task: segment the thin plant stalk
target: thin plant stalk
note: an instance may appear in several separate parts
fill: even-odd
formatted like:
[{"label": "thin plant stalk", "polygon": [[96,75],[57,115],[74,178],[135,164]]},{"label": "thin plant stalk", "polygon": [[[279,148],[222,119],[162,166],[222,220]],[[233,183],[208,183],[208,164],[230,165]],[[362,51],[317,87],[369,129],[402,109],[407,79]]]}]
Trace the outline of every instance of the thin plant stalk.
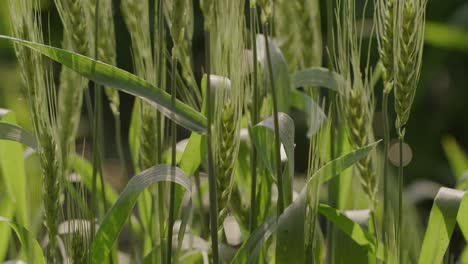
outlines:
[{"label": "thin plant stalk", "polygon": [[200,208],[199,207],[199,212],[201,227],[201,236],[202,238],[206,237],[207,233],[206,226],[207,228],[207,225],[203,208],[203,200],[201,191],[200,174],[198,170],[194,175],[196,191],[197,193],[197,197]]},{"label": "thin plant stalk", "polygon": [[[167,235],[166,250],[166,263],[170,264],[172,260],[172,238],[174,221],[175,193],[175,183],[171,182],[170,185],[169,210],[169,215]],[[171,89],[171,100],[173,104],[175,104],[176,96],[176,74],[177,58],[175,54],[175,48],[172,52],[172,65],[171,76],[172,80]],[[171,134],[172,138],[171,143],[171,166],[176,167],[176,146],[177,130],[177,126],[175,122],[171,122]],[[171,176],[173,177],[176,175],[172,174]]]},{"label": "thin plant stalk", "polygon": [[[388,120],[388,100],[389,94],[384,91],[383,94],[382,106],[383,118],[383,131],[384,135],[383,150],[382,160],[383,170],[383,201],[384,199],[383,206],[383,213],[382,236],[382,240],[384,244],[388,246],[388,228],[389,221],[388,217],[391,217],[388,213],[390,206],[388,192],[388,177],[387,173],[388,169],[388,149],[390,137],[389,125]],[[387,247],[383,247],[385,248],[384,253],[384,263],[386,263],[388,258],[388,252]]]},{"label": "thin plant stalk", "polygon": [[[333,35],[333,19],[334,15],[333,11],[334,5],[334,0],[326,0],[327,20],[327,44],[329,55],[328,64],[330,68],[333,63],[334,54]],[[327,245],[328,263],[332,263],[332,251],[334,247],[334,237],[335,229],[333,225],[327,220],[327,226],[330,231],[328,236]],[[336,125],[334,114],[332,110],[331,118],[330,141],[331,154],[331,159],[335,158],[336,155],[335,150],[336,135],[335,134],[335,123]],[[336,192],[337,178],[330,181],[328,188],[328,200],[331,206],[336,206],[334,198]],[[334,109],[334,105],[336,101],[335,98],[334,92],[330,90],[328,92],[331,98],[330,103],[331,107],[330,109]]]},{"label": "thin plant stalk", "polygon": [[218,227],[217,214],[218,210],[217,201],[216,178],[212,150],[212,102],[211,95],[210,72],[210,34],[209,30],[205,27],[205,53],[207,81],[206,93],[207,103],[207,144],[208,166],[208,178],[209,190],[210,212],[210,231],[212,243],[213,264],[219,264],[218,239]]},{"label": "thin plant stalk", "polygon": [[[256,36],[257,16],[256,14],[257,10],[255,5],[250,8],[250,24],[252,45],[253,57],[253,75],[252,86],[253,92],[252,115],[252,126],[258,123],[259,119],[258,112],[258,90],[257,79],[258,75],[257,62],[257,50]],[[254,144],[252,144],[250,156],[251,156],[251,195],[250,208],[249,231],[253,232],[256,227],[256,218],[257,214],[256,201],[257,169],[257,150]]]},{"label": "thin plant stalk", "polygon": [[401,235],[403,227],[403,148],[404,136],[404,132],[401,128],[398,132],[399,144],[399,163],[398,186],[398,216],[397,235],[398,249],[399,263],[403,263],[403,246],[402,235]]},{"label": "thin plant stalk", "polygon": [[284,210],[284,202],[283,185],[283,181],[281,173],[281,166],[280,145],[279,130],[278,109],[276,93],[275,85],[272,66],[271,57],[268,40],[268,23],[264,23],[263,28],[264,32],[263,33],[265,43],[270,83],[273,105],[274,135],[275,133],[275,151],[276,167],[276,171],[278,194],[278,198],[277,205],[278,209],[277,214],[278,216],[282,214]]},{"label": "thin plant stalk", "polygon": [[[97,203],[98,199],[95,195],[97,190],[97,179],[98,173],[101,185],[102,201],[104,203],[104,207],[106,207],[105,196],[104,183],[102,167],[101,147],[102,139],[101,135],[102,115],[102,92],[97,83],[95,83],[95,88],[94,92],[95,96],[94,100],[95,106],[93,128],[93,145],[94,149],[93,154],[93,164],[92,179],[93,183],[92,187],[94,196],[92,200],[92,213],[95,214],[98,212],[98,208]],[[99,60],[98,48],[99,28],[99,8],[100,0],[96,0],[95,5],[95,31],[94,38],[95,42],[94,49],[94,55],[96,60]],[[92,216],[91,223],[91,228],[94,229],[95,223],[95,217]],[[94,230],[92,230],[92,235],[94,235]]]},{"label": "thin plant stalk", "polygon": [[[154,28],[158,30],[157,34],[158,36],[158,47],[157,54],[155,50],[153,55],[157,55],[155,62],[157,58],[157,70],[156,81],[159,87],[163,87],[163,69],[164,47],[163,49],[164,41],[163,43],[164,35],[164,0],[158,0],[157,5],[157,27]],[[157,155],[158,163],[162,164],[163,142],[163,130],[162,123],[164,119],[158,110],[156,113],[156,122],[158,125],[158,133],[156,134],[157,150]],[[164,218],[163,209],[165,205],[164,200],[164,188],[163,184],[158,184],[158,196],[159,218],[159,233],[164,235]],[[163,258],[165,251],[163,244],[163,240],[161,240],[161,257]],[[172,186],[171,189],[172,192]]]}]

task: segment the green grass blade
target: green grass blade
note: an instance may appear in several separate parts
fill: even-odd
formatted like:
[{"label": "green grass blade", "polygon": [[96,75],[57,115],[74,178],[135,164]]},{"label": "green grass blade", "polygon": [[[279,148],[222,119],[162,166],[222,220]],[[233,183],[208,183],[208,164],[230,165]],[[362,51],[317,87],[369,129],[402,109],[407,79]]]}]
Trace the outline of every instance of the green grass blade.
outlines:
[{"label": "green grass blade", "polygon": [[290,97],[290,105],[293,107],[305,112],[307,116],[309,128],[307,134],[309,138],[313,135],[316,134],[322,125],[327,119],[325,114],[321,108],[311,97],[304,93],[297,90],[292,90]]},{"label": "green grass blade", "polygon": [[[276,92],[278,100],[278,112],[287,112],[288,110],[289,97],[291,86],[290,76],[288,72],[288,66],[286,61],[280,49],[269,39],[268,44],[270,53],[274,80],[277,91]],[[269,75],[268,70],[268,64],[266,50],[265,40],[263,35],[260,34],[256,36],[257,46],[257,59],[260,63],[263,69],[265,77]]]},{"label": "green grass blade", "polygon": [[[300,233],[294,233],[304,228],[304,220],[303,213],[305,209],[305,199],[308,187],[313,177],[319,177],[320,181],[325,182],[340,174],[344,170],[365,157],[376,147],[379,142],[375,142],[367,146],[347,154],[329,162],[316,172],[307,182],[303,188],[299,196],[292,204],[288,206],[278,220],[271,218],[256,229],[238,251],[232,262],[233,264],[255,263],[259,253],[265,242],[281,227],[282,232],[290,233],[291,237],[303,244],[304,238],[304,232]],[[304,256],[295,256],[289,261],[300,260]],[[332,166],[336,170],[330,170]],[[301,245],[298,251],[302,251]],[[298,249],[293,249],[294,252]]]},{"label": "green grass blade", "polygon": [[139,157],[140,149],[140,145],[141,125],[140,100],[135,100],[133,106],[130,124],[128,139],[129,146],[133,164],[135,170],[140,171]]},{"label": "green grass blade", "polygon": [[91,255],[92,263],[102,263],[106,256],[110,251],[117,240],[118,236],[131,213],[136,202],[140,194],[149,186],[158,182],[173,182],[183,187],[186,191],[186,195],[191,195],[191,186],[190,179],[186,176],[182,170],[166,165],[157,165],[142,172],[131,179],[121,194],[116,202],[106,215],[99,229],[91,246]]},{"label": "green grass blade", "polygon": [[[463,232],[466,236],[467,230],[467,204],[468,198],[463,191],[442,187],[439,191],[434,201],[431,211],[419,258],[419,263],[442,263],[458,218],[460,221]],[[459,209],[464,208],[464,210]]]},{"label": "green grass blade", "polygon": [[[21,244],[26,250],[23,251],[27,253],[30,252],[34,255],[33,256],[29,255],[28,258],[28,263],[46,264],[45,259],[41,248],[38,243],[29,232],[26,228],[10,220],[0,216],[0,223],[4,223],[8,224],[10,228],[14,230]],[[28,250],[29,245],[32,245],[32,251]]]},{"label": "green grass blade", "polygon": [[322,87],[327,88],[333,90],[337,92],[341,92],[340,87],[344,81],[341,76],[337,73],[326,68],[320,67],[311,67],[313,68],[308,68],[297,72],[292,75],[292,84],[294,88],[305,87]]},{"label": "green grass blade", "polygon": [[16,125],[15,125],[5,122],[0,121],[0,139],[18,142],[33,149],[36,149],[36,141],[34,137],[28,132],[22,128]]},{"label": "green grass blade", "polygon": [[465,194],[460,204],[459,211],[457,215],[457,222],[462,233],[465,239],[465,241],[468,241],[468,194],[467,196],[465,191]]},{"label": "green grass blade", "polygon": [[429,44],[437,47],[444,48],[452,50],[457,50],[467,52],[468,50],[468,32],[462,28],[440,23],[432,22],[426,22],[425,38],[425,42]]},{"label": "green grass blade", "polygon": [[[294,137],[295,131],[294,122],[287,114],[279,112],[278,115],[280,140],[286,153],[288,170],[287,178],[283,177],[284,205],[287,206],[292,202],[292,184],[294,176]],[[274,126],[274,121],[272,116],[254,126],[253,131],[253,141],[259,151],[271,173],[275,175],[273,168],[276,166],[274,156],[272,152],[270,141],[268,139],[273,136]]]},{"label": "green grass blade", "polygon": [[206,130],[206,118],[201,114],[177,99],[174,105],[171,101],[171,96],[162,89],[159,89],[142,79],[130,73],[112,66],[75,53],[45,45],[6,36],[0,34],[0,39],[8,40],[25,46],[37,51],[46,56],[68,67],[83,76],[89,79],[108,87],[111,87],[144,99],[155,106],[160,112],[178,124],[190,130],[203,134]]},{"label": "green grass blade", "polygon": [[459,179],[468,168],[468,156],[466,153],[459,145],[453,137],[445,137],[442,141],[442,146],[444,150],[446,156],[448,160],[453,173],[456,179]]},{"label": "green grass blade", "polygon": [[322,184],[332,179],[336,174],[333,174],[333,171],[342,171],[368,155],[370,151],[371,151],[382,141],[380,140],[370,144],[364,147],[354,151],[348,154],[331,161],[326,164],[316,173],[311,177],[319,177],[319,180]]},{"label": "green grass blade", "polygon": [[[206,143],[204,143],[205,138],[201,135],[196,133],[192,133],[182,156],[179,163],[179,167],[191,178],[202,163],[202,158],[204,158],[206,154]],[[225,84],[223,82],[219,82],[213,75],[210,75],[210,83],[212,92],[222,88]],[[206,92],[207,78],[208,77],[204,76],[201,85],[202,93],[204,96]],[[205,95],[202,104],[201,112],[206,115],[206,97]]]},{"label": "green grass blade", "polygon": [[465,246],[465,247],[460,257],[459,263],[468,263],[468,246]]},{"label": "green grass blade", "polygon": [[23,129],[15,125],[17,123],[16,118],[13,112],[9,112],[2,116],[0,123],[0,161],[1,173],[3,176],[4,183],[12,201],[15,203],[15,213],[18,223],[26,227],[29,227],[29,223],[27,197],[28,192],[24,161],[23,156],[24,147],[20,144],[35,146],[35,138]]},{"label": "green grass blade", "polygon": [[352,239],[355,242],[359,245],[365,247],[372,252],[375,252],[375,243],[371,234],[364,230],[360,225],[349,218],[343,213],[336,209],[324,204],[320,204],[318,209],[319,213],[323,215],[333,223]]},{"label": "green grass blade", "polygon": [[[7,194],[2,195],[4,194],[0,195],[0,216],[1,216],[8,219],[12,219],[14,215],[15,210],[14,203]],[[2,234],[2,239],[0,239],[0,262],[4,261],[7,254],[8,249],[11,236],[10,227],[6,225],[0,225],[0,234]]]}]

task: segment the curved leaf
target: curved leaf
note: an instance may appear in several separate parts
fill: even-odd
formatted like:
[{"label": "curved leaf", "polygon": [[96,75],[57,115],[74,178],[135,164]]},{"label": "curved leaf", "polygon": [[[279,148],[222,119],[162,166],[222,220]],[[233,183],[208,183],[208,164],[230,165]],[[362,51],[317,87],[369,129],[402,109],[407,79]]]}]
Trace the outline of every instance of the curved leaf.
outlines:
[{"label": "curved leaf", "polygon": [[468,195],[463,191],[442,187],[439,191],[435,199],[430,215],[420,254],[419,261],[420,264],[427,263],[442,263],[450,241],[457,220],[466,239],[468,236]]},{"label": "curved leaf", "polygon": [[41,44],[31,42],[11,37],[0,35],[0,39],[8,40],[25,46],[37,51],[46,56],[66,66],[87,78],[105,86],[111,87],[142,98],[155,106],[163,114],[180,125],[190,130],[200,133],[205,133],[206,129],[206,118],[198,112],[177,99],[174,105],[171,101],[171,96],[162,89],[159,89],[142,79],[130,73],[115,67],[92,59],[78,54],[61,49]]},{"label": "curved leaf", "polygon": [[0,141],[1,139],[8,140],[18,142],[33,149],[37,149],[36,139],[28,132],[22,128],[16,125],[15,125],[5,122],[0,121]]},{"label": "curved leaf", "polygon": [[442,141],[442,146],[452,171],[456,179],[459,179],[468,168],[468,156],[464,150],[460,146],[456,141],[455,138],[448,136],[450,137],[445,137]]},{"label": "curved leaf", "polygon": [[[288,108],[289,94],[291,89],[291,85],[290,76],[288,72],[288,66],[286,61],[279,48],[268,38],[268,43],[270,54],[274,80],[278,103],[278,112],[287,112]],[[257,43],[257,59],[262,66],[265,76],[269,76],[269,71],[267,61],[266,45],[264,35],[256,35]]]},{"label": "curved leaf", "polygon": [[[375,252],[375,243],[372,236],[360,226],[360,224],[356,221],[351,220],[351,217],[347,216],[346,212],[342,212],[329,206],[324,204],[320,204],[318,209],[319,213],[323,215],[333,223],[351,238],[355,242],[359,245],[366,247],[372,252]],[[363,218],[360,215],[359,218]]]},{"label": "curved leaf", "polygon": [[[0,201],[2,201],[0,204],[0,215],[8,219],[12,219],[14,216],[15,210],[15,206],[13,202],[7,194],[0,194]],[[2,238],[0,241],[0,261],[5,259],[6,255],[7,256],[10,243],[11,234],[10,229],[10,227],[6,225],[0,225],[0,234],[2,234]]]},{"label": "curved leaf", "polygon": [[308,118],[308,122],[309,128],[307,134],[309,138],[318,132],[323,123],[327,120],[327,118],[321,107],[309,96],[306,94],[297,90],[292,90],[290,98],[290,105],[306,113]]},{"label": "curved leaf", "polygon": [[[233,264],[255,263],[255,262],[262,247],[267,240],[281,227],[282,232],[286,232],[287,233],[296,228],[296,231],[304,228],[304,218],[305,204],[307,189],[313,178],[318,177],[320,181],[325,182],[331,179],[343,171],[368,155],[376,146],[378,141],[367,146],[347,154],[329,162],[317,171],[308,181],[297,198],[292,204],[288,206],[278,219],[271,218],[252,233],[249,238],[241,247],[238,251],[232,262]],[[304,232],[298,236],[298,234],[294,232],[290,235],[298,241],[303,244],[304,238]],[[331,166],[335,168],[335,170],[330,170]],[[293,249],[295,250],[302,251],[300,246],[299,249]]]},{"label": "curved leaf", "polygon": [[183,171],[178,168],[165,165],[157,165],[138,174],[131,179],[121,194],[116,202],[108,212],[100,226],[100,227],[91,246],[91,258],[92,262],[97,264],[102,263],[105,257],[110,251],[117,239],[125,223],[130,215],[137,200],[142,191],[149,186],[158,182],[174,182],[181,186],[187,191],[186,194],[190,196],[191,190],[191,183],[189,178],[185,175]]},{"label": "curved leaf", "polygon": [[[26,228],[10,220],[0,216],[0,222],[3,222],[9,225],[15,232],[22,246],[26,248],[26,254],[33,253],[33,256],[28,256],[29,262],[31,263],[46,264],[45,259],[42,251],[38,243],[29,232]],[[27,250],[31,244],[33,246],[32,250]]]},{"label": "curved leaf", "polygon": [[[278,116],[280,140],[284,148],[287,157],[288,171],[287,178],[283,178],[284,202],[285,206],[289,205],[292,200],[292,183],[294,175],[294,141],[295,129],[293,120],[286,114],[279,112]],[[273,135],[274,128],[274,123],[273,116],[270,116],[253,127],[253,140],[256,147],[259,151],[263,159],[266,166],[272,175],[275,175],[274,171],[276,159],[275,158],[270,138],[275,136]]]},{"label": "curved leaf", "polygon": [[324,87],[341,93],[340,88],[340,84],[344,82],[341,76],[337,73],[326,68],[320,67],[313,67],[309,68],[296,72],[292,77],[292,83],[293,87],[297,88],[302,87],[308,87],[315,86]]},{"label": "curved leaf", "polygon": [[3,181],[10,198],[14,204],[16,218],[19,224],[28,227],[30,222],[28,208],[28,193],[25,162],[23,157],[24,147],[20,144],[36,146],[34,137],[22,128],[16,125],[17,121],[14,113],[5,109],[0,117],[1,121],[0,122],[0,173],[3,177],[4,181]]}]

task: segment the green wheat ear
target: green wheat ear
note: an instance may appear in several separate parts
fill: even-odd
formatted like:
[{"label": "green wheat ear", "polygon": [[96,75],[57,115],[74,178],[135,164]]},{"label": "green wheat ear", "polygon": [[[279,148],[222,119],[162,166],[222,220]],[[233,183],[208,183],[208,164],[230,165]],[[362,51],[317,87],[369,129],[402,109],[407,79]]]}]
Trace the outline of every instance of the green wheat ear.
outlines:
[{"label": "green wheat ear", "polygon": [[[74,143],[81,114],[81,107],[83,99],[83,92],[87,87],[89,81],[63,66],[60,77],[59,94],[58,100],[59,104],[58,123],[59,127],[60,143],[64,156],[64,167],[65,173],[68,173],[69,167],[67,157],[74,152]],[[88,2],[83,0],[54,0],[64,27],[63,48],[70,50],[86,56],[90,56],[90,48],[94,45],[90,23],[90,17],[85,8]]]},{"label": "green wheat ear", "polygon": [[[362,32],[361,30],[362,24],[357,23],[354,1],[339,1],[339,10],[336,16],[336,25],[335,33],[336,43],[334,48],[336,57],[334,65],[336,69],[345,80],[343,89],[341,112],[347,125],[347,132],[348,138],[354,149],[360,148],[369,144],[373,138],[373,132],[370,120],[373,119],[374,106],[373,97],[373,90],[370,84],[371,76],[369,62],[365,65],[365,71],[362,70],[361,55]],[[360,176],[361,185],[371,203],[371,207],[375,205],[376,191],[376,177],[372,157],[369,156],[357,163],[357,170]]]},{"label": "green wheat ear", "polygon": [[389,94],[393,88],[394,68],[394,44],[395,36],[394,38],[395,26],[395,0],[378,0],[376,9],[377,25],[377,32],[379,48],[379,53],[381,61],[383,68],[384,92]]},{"label": "green wheat ear", "polygon": [[422,57],[424,37],[426,0],[398,0],[397,26],[402,29],[397,36],[397,52],[395,55],[395,80],[396,84],[394,93],[395,97],[395,111],[397,115],[395,126],[399,131],[405,126],[409,118],[410,113],[420,75],[420,71],[422,63]]},{"label": "green wheat ear", "polygon": [[[355,148],[359,148],[367,145],[370,143],[369,136],[369,127],[367,123],[369,122],[368,103],[366,96],[360,88],[354,88],[350,91],[350,95],[347,97],[346,110],[346,118],[349,128],[348,134],[350,141]],[[368,156],[357,163],[357,167],[360,177],[362,186],[369,198],[374,199],[376,190],[376,183],[371,156]]]},{"label": "green wheat ear", "polygon": [[218,167],[217,177],[218,203],[219,208],[222,208],[219,219],[219,223],[222,224],[227,212],[222,212],[226,210],[228,201],[231,190],[231,179],[233,172],[235,161],[235,144],[234,146],[236,128],[234,112],[229,99],[225,103],[222,114],[221,129],[221,141],[219,146]]},{"label": "green wheat ear", "polygon": [[[27,99],[29,110],[32,120],[34,133],[38,142],[38,147],[37,152],[39,156],[41,172],[41,176],[43,184],[43,200],[45,212],[45,224],[48,232],[49,242],[48,261],[55,264],[57,243],[58,225],[61,214],[60,196],[62,183],[61,156],[57,138],[56,111],[56,97],[51,66],[47,60],[39,54],[24,47],[19,46],[15,46],[16,55],[17,55],[21,71],[22,80],[24,85],[24,93]],[[13,36],[38,43],[43,43],[43,37],[40,13],[34,10],[39,10],[37,6],[39,2],[28,0],[10,0],[10,9],[12,29]]]}]

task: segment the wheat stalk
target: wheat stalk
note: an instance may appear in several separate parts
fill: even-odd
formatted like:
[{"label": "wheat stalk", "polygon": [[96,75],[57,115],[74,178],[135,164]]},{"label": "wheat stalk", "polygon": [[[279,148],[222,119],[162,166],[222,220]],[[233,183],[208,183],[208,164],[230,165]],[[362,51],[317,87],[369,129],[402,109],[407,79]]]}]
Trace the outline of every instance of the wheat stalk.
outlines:
[{"label": "wheat stalk", "polygon": [[394,55],[395,39],[396,39],[394,35],[395,31],[395,10],[396,6],[395,4],[395,0],[379,0],[376,4],[376,16],[377,20],[376,24],[378,40],[379,52],[380,57],[383,68],[384,91],[386,94],[390,93],[393,88],[394,62]]},{"label": "wheat stalk", "polygon": [[[29,107],[29,111],[32,118],[33,126],[38,143],[38,152],[40,160],[43,185],[43,198],[45,210],[45,222],[48,233],[50,244],[48,258],[51,263],[55,263],[55,253],[57,244],[58,226],[60,215],[60,204],[59,199],[61,191],[61,168],[60,149],[57,144],[56,121],[55,122],[56,108],[55,87],[53,83],[52,71],[48,62],[39,54],[24,47],[19,46],[15,46],[16,54],[18,58],[21,69],[21,74]],[[23,39],[38,43],[43,43],[41,17],[39,13],[35,11],[38,3],[36,1],[22,0],[12,0],[10,3],[10,10],[12,25],[12,31],[14,36]]]},{"label": "wheat stalk", "polygon": [[397,7],[397,27],[402,29],[396,35],[397,41],[395,59],[396,66],[395,71],[395,83],[396,81],[394,96],[395,94],[395,111],[397,115],[396,124],[396,128],[400,131],[406,124],[409,118],[410,112],[420,75],[420,70],[422,62],[422,56],[424,40],[425,16],[425,9],[427,0],[399,0]]},{"label": "wheat stalk", "polygon": [[[59,103],[59,125],[60,143],[62,151],[65,156],[64,161],[64,167],[65,173],[68,173],[68,157],[74,150],[74,142],[78,126],[80,119],[81,107],[83,99],[83,92],[87,87],[88,81],[74,72],[64,67],[63,68],[60,76],[59,95],[58,101]],[[89,57],[90,47],[93,46],[90,22],[89,16],[85,9],[87,3],[82,0],[55,0],[56,5],[64,27],[64,34],[63,47],[67,49]]]},{"label": "wheat stalk", "polygon": [[398,0],[396,8],[396,27],[402,30],[395,32],[396,43],[394,60],[395,62],[394,76],[395,84],[394,94],[395,98],[394,103],[397,116],[395,122],[399,140],[399,166],[398,189],[398,219],[396,227],[397,255],[402,263],[404,260],[404,251],[401,233],[403,229],[403,145],[405,133],[404,128],[407,124],[419,80],[422,61],[422,55],[424,42],[425,14],[427,0]]}]

